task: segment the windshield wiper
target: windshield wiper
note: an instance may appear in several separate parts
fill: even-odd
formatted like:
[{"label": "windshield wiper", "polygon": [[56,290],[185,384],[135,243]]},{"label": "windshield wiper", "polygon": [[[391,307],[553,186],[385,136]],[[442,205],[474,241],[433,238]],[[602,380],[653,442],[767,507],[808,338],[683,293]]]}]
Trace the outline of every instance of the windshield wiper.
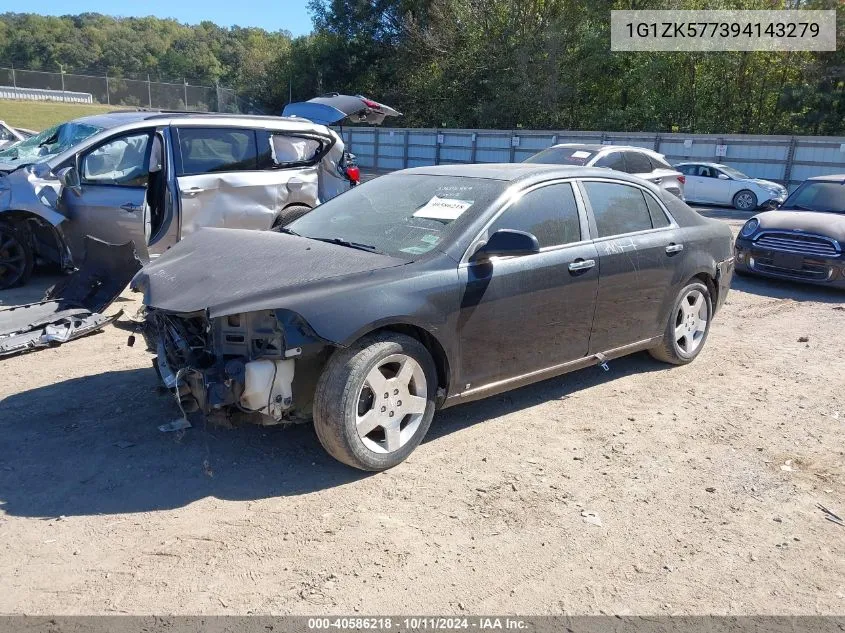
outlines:
[{"label": "windshield wiper", "polygon": [[296,236],[302,236],[290,228],[284,227],[280,227],[274,230],[277,232],[291,235]]},{"label": "windshield wiper", "polygon": [[309,237],[309,239],[342,246],[376,253],[382,253],[375,246],[366,244],[349,241],[341,238],[329,238]]}]

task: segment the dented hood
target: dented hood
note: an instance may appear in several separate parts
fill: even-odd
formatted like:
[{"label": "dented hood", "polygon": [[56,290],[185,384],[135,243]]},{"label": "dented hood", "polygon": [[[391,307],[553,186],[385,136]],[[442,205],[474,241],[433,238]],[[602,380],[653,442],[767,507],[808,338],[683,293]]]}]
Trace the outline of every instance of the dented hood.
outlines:
[{"label": "dented hood", "polygon": [[183,313],[206,311],[210,317],[284,307],[286,297],[319,287],[332,291],[340,286],[338,282],[351,276],[372,274],[377,270],[404,265],[404,260],[301,237],[268,231],[204,228],[182,240],[159,258],[146,265],[132,280],[131,288],[143,291],[145,305],[170,312]]}]

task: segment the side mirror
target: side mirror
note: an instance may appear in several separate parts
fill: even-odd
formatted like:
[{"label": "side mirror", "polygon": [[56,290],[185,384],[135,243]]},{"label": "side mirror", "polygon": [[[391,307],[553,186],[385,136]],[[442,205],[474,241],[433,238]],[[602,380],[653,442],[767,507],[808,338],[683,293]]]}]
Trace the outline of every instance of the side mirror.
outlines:
[{"label": "side mirror", "polygon": [[533,234],[517,230],[501,229],[493,234],[486,243],[479,248],[473,256],[473,261],[483,261],[495,256],[519,256],[537,253],[541,250],[537,239]]},{"label": "side mirror", "polygon": [[71,190],[78,194],[81,193],[81,185],[77,169],[73,166],[69,166],[61,169],[55,174],[62,186]]},{"label": "side mirror", "polygon": [[720,173],[717,177],[718,179],[723,180],[730,180],[730,177],[727,175],[723,173]]}]

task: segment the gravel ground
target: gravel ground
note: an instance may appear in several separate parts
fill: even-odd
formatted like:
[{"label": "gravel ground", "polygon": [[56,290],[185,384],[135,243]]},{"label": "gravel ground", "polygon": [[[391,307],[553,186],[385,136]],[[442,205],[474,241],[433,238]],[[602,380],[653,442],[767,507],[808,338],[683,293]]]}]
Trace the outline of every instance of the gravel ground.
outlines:
[{"label": "gravel ground", "polygon": [[[845,294],[755,279],[738,279],[699,359],[688,367],[670,368],[639,354],[610,363],[610,373],[593,368],[437,414],[428,438],[406,463],[386,473],[369,475],[343,467],[323,453],[311,428],[196,429],[164,435],[156,427],[179,416],[174,402],[158,392],[150,356],[141,345],[126,346],[127,332],[116,327],[64,346],[2,361],[4,381],[0,385],[0,614],[229,613],[316,614],[330,613],[707,614],[842,614],[845,610],[845,528],[825,519],[819,502],[845,518]],[[36,299],[52,280],[42,277],[34,287],[0,294],[3,305]],[[113,308],[134,312],[138,297],[128,293]],[[743,220],[732,212],[709,210],[737,228]]]}]

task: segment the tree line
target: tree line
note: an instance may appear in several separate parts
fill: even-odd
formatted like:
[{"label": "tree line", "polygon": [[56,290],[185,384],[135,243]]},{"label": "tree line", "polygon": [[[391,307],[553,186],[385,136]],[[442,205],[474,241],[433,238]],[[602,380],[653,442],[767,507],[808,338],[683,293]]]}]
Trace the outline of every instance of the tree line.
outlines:
[{"label": "tree line", "polygon": [[845,11],[838,11],[837,52],[773,52],[663,53],[610,51],[610,13],[611,9],[837,8],[836,0],[442,0],[310,0],[314,29],[308,36],[292,37],[289,32],[237,27],[225,28],[206,21],[192,26],[157,18],[114,18],[96,14],[57,17],[8,13],[0,15],[0,63],[31,69],[100,72],[116,77],[188,80],[192,83],[212,85],[217,81],[277,114],[291,95],[295,102],[328,92],[363,94],[402,110],[401,125],[426,127],[531,128],[661,132],[842,135],[845,131],[845,50],[842,39]]}]

